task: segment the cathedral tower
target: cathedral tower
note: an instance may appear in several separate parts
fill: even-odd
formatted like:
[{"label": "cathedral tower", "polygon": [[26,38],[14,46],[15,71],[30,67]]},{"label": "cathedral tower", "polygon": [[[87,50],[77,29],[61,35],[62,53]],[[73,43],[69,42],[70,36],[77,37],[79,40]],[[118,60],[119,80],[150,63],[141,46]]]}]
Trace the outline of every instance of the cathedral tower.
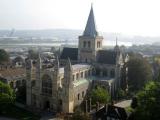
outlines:
[{"label": "cathedral tower", "polygon": [[79,36],[79,41],[78,52],[78,56],[79,62],[86,62],[91,63],[89,62],[94,62],[96,61],[97,51],[102,49],[102,43],[103,37],[98,35],[98,33],[96,27],[94,15],[93,8],[91,5],[91,8],[88,19],[84,32],[82,36]]}]

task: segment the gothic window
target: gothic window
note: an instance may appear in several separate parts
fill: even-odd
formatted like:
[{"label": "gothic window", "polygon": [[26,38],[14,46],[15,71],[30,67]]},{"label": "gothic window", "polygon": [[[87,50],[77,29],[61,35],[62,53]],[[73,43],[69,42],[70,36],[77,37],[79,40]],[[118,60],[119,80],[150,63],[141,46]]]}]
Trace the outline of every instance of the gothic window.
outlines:
[{"label": "gothic window", "polygon": [[78,96],[78,100],[80,100],[80,94],[78,94],[77,98]]},{"label": "gothic window", "polygon": [[73,82],[75,79],[75,75],[73,75]]},{"label": "gothic window", "polygon": [[83,46],[85,49],[86,45],[86,41],[83,42]]},{"label": "gothic window", "polygon": [[85,61],[87,64],[88,61],[86,57]]},{"label": "gothic window", "polygon": [[103,76],[107,77],[108,76],[108,72],[107,69],[104,69],[103,72]]},{"label": "gothic window", "polygon": [[46,95],[52,95],[52,81],[50,76],[48,75],[44,75],[42,78],[42,93]]},{"label": "gothic window", "polygon": [[95,75],[95,69],[93,68],[91,72],[92,72],[92,75]]},{"label": "gothic window", "polygon": [[97,43],[97,48],[101,48],[99,47],[101,46],[99,40]]},{"label": "gothic window", "polygon": [[84,98],[84,90],[82,93],[82,98]]},{"label": "gothic window", "polygon": [[76,74],[76,78],[78,81],[79,77],[79,73]]},{"label": "gothic window", "polygon": [[112,78],[115,77],[115,72],[113,68],[110,72],[110,75]]},{"label": "gothic window", "polygon": [[35,105],[36,105],[36,95],[32,94],[32,104]]},{"label": "gothic window", "polygon": [[89,77],[88,76],[88,71],[85,71],[85,78]]},{"label": "gothic window", "polygon": [[83,72],[81,72],[81,78],[83,78]]},{"label": "gothic window", "polygon": [[91,44],[89,40],[88,42],[88,48],[92,47],[91,46]]},{"label": "gothic window", "polygon": [[96,68],[96,75],[99,76],[100,76],[100,69],[98,68]]}]

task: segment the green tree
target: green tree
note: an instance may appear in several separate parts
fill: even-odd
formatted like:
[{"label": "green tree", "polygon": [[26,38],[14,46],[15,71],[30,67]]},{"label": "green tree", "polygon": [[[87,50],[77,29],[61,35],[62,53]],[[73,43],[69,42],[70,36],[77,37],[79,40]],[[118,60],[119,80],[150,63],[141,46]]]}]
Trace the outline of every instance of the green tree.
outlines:
[{"label": "green tree", "polygon": [[29,55],[29,58],[33,59],[37,59],[38,57],[38,52],[34,50],[33,51],[32,49],[28,51]]},{"label": "green tree", "polygon": [[127,96],[126,91],[122,90],[123,89],[119,89],[117,90],[118,98],[119,99],[123,99]]},{"label": "green tree", "polygon": [[15,99],[15,95],[13,89],[8,85],[0,81],[0,110],[1,112],[6,109],[7,109],[7,107],[13,103]]},{"label": "green tree", "polygon": [[128,61],[127,65],[128,69],[128,81],[129,91],[135,91],[135,92],[143,88],[146,82],[152,79],[152,75],[151,68],[148,62],[143,58],[137,57],[133,57]]},{"label": "green tree", "polygon": [[159,94],[160,92],[160,83],[158,82],[152,82],[154,81],[147,83],[144,89],[139,92],[138,92],[137,96],[138,100],[138,106],[135,110],[135,116],[133,117],[136,117],[135,120],[159,120],[160,118],[160,98]]},{"label": "green tree", "polygon": [[107,90],[103,88],[98,86],[97,88],[92,89],[90,96],[92,100],[92,103],[95,104],[97,102],[102,103],[106,103],[110,101],[110,96]]},{"label": "green tree", "polygon": [[5,50],[1,49],[0,50],[0,64],[2,64],[6,62],[9,62],[9,55]]}]

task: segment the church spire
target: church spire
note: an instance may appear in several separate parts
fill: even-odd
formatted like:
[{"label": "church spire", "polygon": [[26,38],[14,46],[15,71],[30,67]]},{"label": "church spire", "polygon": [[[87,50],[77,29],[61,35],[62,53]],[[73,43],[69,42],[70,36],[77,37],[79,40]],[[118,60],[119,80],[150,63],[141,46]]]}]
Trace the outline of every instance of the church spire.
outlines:
[{"label": "church spire", "polygon": [[92,4],[91,3],[91,8],[87,22],[84,33],[83,32],[83,36],[85,36],[94,37],[98,35],[98,31],[97,33],[96,27],[94,15],[93,8]]}]

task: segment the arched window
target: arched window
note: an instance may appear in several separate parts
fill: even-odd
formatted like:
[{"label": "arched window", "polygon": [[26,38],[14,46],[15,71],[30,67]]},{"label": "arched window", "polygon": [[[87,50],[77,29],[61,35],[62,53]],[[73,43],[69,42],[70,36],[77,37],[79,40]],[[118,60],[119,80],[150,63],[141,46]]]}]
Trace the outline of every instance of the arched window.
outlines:
[{"label": "arched window", "polygon": [[83,46],[85,49],[86,45],[86,41],[83,42]]},{"label": "arched window", "polygon": [[42,93],[46,95],[52,95],[52,81],[50,76],[48,75],[44,75],[42,78]]},{"label": "arched window", "polygon": [[88,71],[85,71],[85,78],[89,77],[88,76]]},{"label": "arched window", "polygon": [[84,90],[82,93],[82,98],[84,98]]},{"label": "arched window", "polygon": [[91,44],[89,40],[88,42],[88,48],[92,47],[91,46]]},{"label": "arched window", "polygon": [[86,57],[85,61],[87,64],[88,61]]},{"label": "arched window", "polygon": [[78,94],[77,98],[78,96],[78,100],[80,100],[80,94]]},{"label": "arched window", "polygon": [[100,48],[101,46],[101,44],[99,40],[97,43],[97,48]]},{"label": "arched window", "polygon": [[107,69],[103,69],[103,76],[106,77],[108,76],[108,72]]},{"label": "arched window", "polygon": [[81,72],[81,78],[83,78],[83,72]]},{"label": "arched window", "polygon": [[111,78],[115,77],[115,72],[113,68],[110,72],[110,77],[113,77]]},{"label": "arched window", "polygon": [[98,68],[96,68],[96,75],[99,76],[100,76],[100,69]]}]

